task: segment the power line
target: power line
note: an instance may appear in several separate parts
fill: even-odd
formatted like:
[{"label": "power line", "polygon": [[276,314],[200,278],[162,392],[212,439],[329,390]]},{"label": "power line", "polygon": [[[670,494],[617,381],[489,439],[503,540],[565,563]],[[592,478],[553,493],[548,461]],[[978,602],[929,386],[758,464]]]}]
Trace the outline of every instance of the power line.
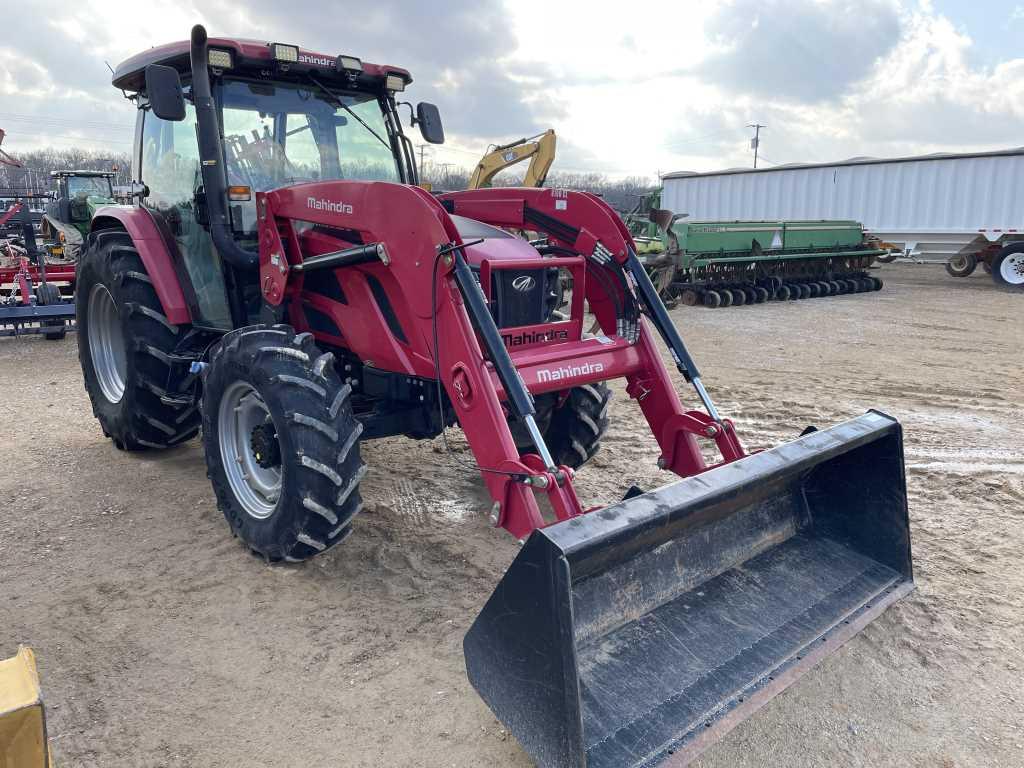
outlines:
[{"label": "power line", "polygon": [[82,120],[67,118],[58,118],[54,117],[3,113],[0,117],[0,121],[6,122],[17,122],[44,125],[52,125],[74,127],[104,128],[129,131],[134,130],[134,126],[118,123],[99,121]]}]

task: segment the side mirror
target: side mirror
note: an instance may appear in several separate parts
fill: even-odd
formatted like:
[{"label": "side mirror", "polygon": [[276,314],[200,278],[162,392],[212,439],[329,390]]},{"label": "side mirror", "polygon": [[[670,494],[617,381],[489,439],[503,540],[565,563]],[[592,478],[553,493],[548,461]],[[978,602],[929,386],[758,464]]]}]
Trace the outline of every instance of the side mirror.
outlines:
[{"label": "side mirror", "polygon": [[185,119],[186,113],[183,93],[179,75],[174,68],[161,65],[148,65],[145,70],[145,84],[147,96],[153,113],[160,119],[177,122]]},{"label": "side mirror", "polygon": [[420,131],[423,139],[429,143],[436,144],[444,144],[444,131],[439,111],[436,105],[430,103],[422,102],[417,105],[417,114],[415,123],[419,125]]}]

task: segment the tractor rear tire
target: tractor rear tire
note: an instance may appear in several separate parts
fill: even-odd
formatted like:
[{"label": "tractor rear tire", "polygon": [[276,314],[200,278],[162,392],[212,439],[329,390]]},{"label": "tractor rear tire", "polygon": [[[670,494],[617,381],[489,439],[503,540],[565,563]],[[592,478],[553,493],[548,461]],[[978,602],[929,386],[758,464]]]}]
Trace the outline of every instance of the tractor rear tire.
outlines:
[{"label": "tractor rear tire", "polygon": [[608,427],[608,409],[612,394],[605,382],[598,382],[572,388],[567,398],[552,414],[549,426],[545,432],[545,439],[556,465],[564,465],[577,469],[592,458],[600,449],[600,442]]},{"label": "tractor rear tire", "polygon": [[297,333],[288,325],[254,325],[228,332],[212,349],[203,395],[203,443],[208,473],[219,506],[234,534],[266,561],[302,561],[331,548],[349,535],[352,521],[363,505],[358,485],[366,471],[358,445],[363,426],[354,417],[350,401],[351,385],[343,384],[334,367],[332,354],[319,351],[310,333]]},{"label": "tractor rear tire", "polygon": [[[61,304],[62,300],[59,288],[51,283],[43,283],[38,286],[36,291],[37,303],[46,306]],[[43,330],[42,334],[45,340],[61,340],[66,337],[67,329],[65,321],[61,318],[51,320],[44,320],[42,324]]]},{"label": "tractor rear tire", "polygon": [[122,231],[104,231],[90,235],[78,265],[76,299],[79,359],[93,411],[104,433],[121,450],[164,449],[184,442],[199,434],[200,411],[188,393],[169,392],[165,389],[170,363],[168,357],[190,326],[171,324],[165,314],[144,266],[128,234]]}]

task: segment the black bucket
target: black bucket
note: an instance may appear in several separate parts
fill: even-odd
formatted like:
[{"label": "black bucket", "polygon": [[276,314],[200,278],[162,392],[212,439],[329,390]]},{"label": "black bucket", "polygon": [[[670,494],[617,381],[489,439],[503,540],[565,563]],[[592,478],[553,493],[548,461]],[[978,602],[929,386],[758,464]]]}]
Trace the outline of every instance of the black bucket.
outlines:
[{"label": "black bucket", "polygon": [[611,768],[684,765],[913,588],[901,427],[896,419],[871,411],[861,417],[581,517],[534,532],[463,639],[469,679],[485,701],[540,766]]}]

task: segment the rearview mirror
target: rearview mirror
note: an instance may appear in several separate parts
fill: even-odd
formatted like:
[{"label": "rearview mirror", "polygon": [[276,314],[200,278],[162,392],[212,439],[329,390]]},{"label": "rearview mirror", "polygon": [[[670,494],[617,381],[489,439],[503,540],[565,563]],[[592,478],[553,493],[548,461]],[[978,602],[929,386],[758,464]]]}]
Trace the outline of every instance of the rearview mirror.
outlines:
[{"label": "rearview mirror", "polygon": [[416,122],[419,126],[423,139],[429,143],[436,144],[440,144],[444,143],[444,131],[439,111],[436,105],[424,102],[420,102],[417,106],[417,113]]},{"label": "rearview mirror", "polygon": [[174,68],[160,65],[148,65],[145,70],[145,82],[147,95],[153,114],[161,119],[175,122],[184,120],[186,115],[185,105],[181,83],[178,73]]}]

